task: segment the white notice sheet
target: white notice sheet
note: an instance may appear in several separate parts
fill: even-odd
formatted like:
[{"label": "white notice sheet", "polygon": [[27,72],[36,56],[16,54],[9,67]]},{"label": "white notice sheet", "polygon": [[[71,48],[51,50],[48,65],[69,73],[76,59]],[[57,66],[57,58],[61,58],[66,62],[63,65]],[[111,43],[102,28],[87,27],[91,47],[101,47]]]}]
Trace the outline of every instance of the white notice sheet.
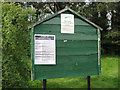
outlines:
[{"label": "white notice sheet", "polygon": [[74,15],[70,14],[61,14],[61,33],[70,33],[74,34]]},{"label": "white notice sheet", "polygon": [[55,53],[55,35],[45,35],[35,34],[34,37],[34,64],[41,64],[46,65],[44,64],[50,65],[48,64],[52,65],[50,64],[56,64]]}]

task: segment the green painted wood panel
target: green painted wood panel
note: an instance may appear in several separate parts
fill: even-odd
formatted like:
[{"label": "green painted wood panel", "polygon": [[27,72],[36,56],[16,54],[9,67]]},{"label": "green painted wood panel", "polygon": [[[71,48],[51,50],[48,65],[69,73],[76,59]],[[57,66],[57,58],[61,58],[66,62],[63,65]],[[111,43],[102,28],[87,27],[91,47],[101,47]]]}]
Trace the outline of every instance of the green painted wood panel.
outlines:
[{"label": "green painted wood panel", "polygon": [[80,76],[93,75],[98,74],[98,69],[96,68],[97,66],[97,55],[80,56],[59,56],[59,55],[55,58],[57,58],[57,64],[55,65],[50,66],[50,65],[43,66],[41,65],[42,66],[36,65],[35,68],[35,79],[45,79],[54,78],[69,77],[75,77]]},{"label": "green painted wood panel", "polygon": [[[51,35],[55,35],[56,39],[56,65],[34,65],[33,61],[32,63],[34,66],[32,70],[34,70],[33,74],[33,78],[34,80],[39,79],[47,79],[54,78],[73,77],[82,76],[95,75],[99,75],[100,73],[100,65],[98,65],[98,34],[99,34],[96,28],[95,28],[77,16],[75,14],[75,23],[74,34],[70,34],[62,33],[61,34],[60,15],[58,15],[55,17],[50,19],[45,22],[41,23],[41,24],[34,27],[34,34],[42,34]],[[64,12],[67,13],[71,13],[69,12]],[[66,41],[67,39],[67,43]]]},{"label": "green painted wood panel", "polygon": [[58,40],[56,41],[57,47],[62,48],[60,47],[68,48],[72,48],[70,47],[75,48],[86,48],[84,47],[88,48],[86,47],[91,48],[92,47],[93,48],[97,48],[98,47],[97,43],[99,42],[95,40],[85,40],[87,41],[81,40],[76,40],[72,41],[74,40],[69,40],[66,42],[63,41],[65,40]]},{"label": "green painted wood panel", "polygon": [[70,47],[72,48],[56,48],[56,54],[59,55],[88,55],[97,53],[97,48],[86,48],[88,47],[82,48],[74,48]]},{"label": "green painted wood panel", "polygon": [[32,27],[31,30],[31,79],[33,82],[34,78],[34,43],[33,45],[34,39],[34,31]]},{"label": "green painted wood panel", "polygon": [[65,34],[61,33],[61,30],[60,25],[45,25],[41,24],[41,25],[35,27],[35,34],[51,34],[56,35],[56,40],[65,40],[63,39],[72,40],[97,40],[97,30],[93,27],[79,26],[75,26],[75,34]]},{"label": "green painted wood panel", "polygon": [[[46,25],[42,24],[35,27],[35,33],[40,33],[40,32],[44,33],[45,32],[50,32],[48,33],[52,32],[61,33],[61,25]],[[74,32],[77,33],[85,33],[88,34],[86,33],[91,34],[97,34],[97,29],[93,27],[89,26],[78,26],[76,25],[74,29]]]},{"label": "green painted wood panel", "polygon": [[[57,17],[54,18],[42,23],[43,24],[54,24],[52,25],[57,24],[61,24],[61,18]],[[80,19],[76,18],[74,18],[74,25],[82,25],[91,26],[91,25],[87,23]]]},{"label": "green painted wood panel", "polygon": [[87,34],[89,35],[85,34],[81,34],[83,33],[79,34],[80,33],[73,34],[68,34],[54,33],[35,33],[37,34],[41,34],[52,35],[56,35],[56,40],[97,40],[97,35],[91,35]]}]

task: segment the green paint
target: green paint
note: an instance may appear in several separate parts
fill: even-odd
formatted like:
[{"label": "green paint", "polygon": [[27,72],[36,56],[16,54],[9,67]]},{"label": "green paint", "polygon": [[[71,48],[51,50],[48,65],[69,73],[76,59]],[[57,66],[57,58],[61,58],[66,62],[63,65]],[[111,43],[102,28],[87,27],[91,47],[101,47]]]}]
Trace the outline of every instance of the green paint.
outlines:
[{"label": "green paint", "polygon": [[87,26],[89,27],[83,26],[75,26],[75,34],[62,34],[61,31],[60,25],[45,25],[41,24],[41,25],[35,27],[35,34],[47,34],[56,35],[56,40],[65,40],[63,39],[72,40],[97,40],[97,29],[96,29],[92,27],[91,27]]},{"label": "green paint", "polygon": [[77,34],[68,34],[54,33],[38,33],[36,34],[41,34],[52,35],[56,35],[56,40],[97,40],[97,35],[90,35],[75,33]]},{"label": "green paint", "polygon": [[66,48],[63,47],[61,48],[56,48],[56,54],[59,55],[89,55],[97,53],[97,48],[92,47],[94,48],[86,48],[88,47],[80,48],[76,48],[70,47],[72,48],[64,47]]},{"label": "green paint", "polygon": [[31,63],[32,61],[31,66],[32,66],[31,75],[31,79],[33,82],[34,78],[34,38],[33,34],[34,36],[34,31],[32,27],[31,29]]},{"label": "green paint", "polygon": [[70,77],[84,76],[89,75],[95,75],[99,73],[97,73],[98,71],[97,67],[96,69],[97,59],[97,53],[96,55],[80,56],[71,56],[67,55],[67,56],[62,55],[64,56],[59,56],[58,54],[57,59],[57,63],[55,67],[55,65],[49,66],[51,65],[42,66],[42,65],[40,66],[36,65],[35,68],[36,79],[39,78],[39,79],[42,78],[50,79],[51,78],[55,78]]},{"label": "green paint", "polygon": [[97,44],[98,41],[94,40],[76,40],[72,41],[74,40],[69,40],[66,42],[63,41],[65,40],[57,40],[56,43],[57,47],[60,47],[58,48],[62,47],[67,48],[72,48],[70,47],[75,48],[97,48],[98,47]]},{"label": "green paint", "polygon": [[[36,35],[38,33],[61,33],[61,25],[60,24],[58,25],[48,24],[50,25],[43,24],[41,24],[35,27],[35,31]],[[74,28],[75,33],[78,33],[89,34],[93,35],[94,33],[96,36],[97,30],[97,29],[91,26],[85,26],[75,25]]]},{"label": "green paint", "polygon": [[[43,24],[61,24],[61,18],[60,17],[56,17],[54,18],[42,23]],[[81,25],[92,26],[86,22],[85,22],[82,20],[78,18],[75,18],[74,21],[74,25]]]},{"label": "green paint", "polygon": [[[56,37],[56,65],[34,65],[33,44],[33,29],[31,29],[32,34],[31,39],[32,45],[31,43],[32,61],[32,74],[33,80],[42,79],[58,78],[69,77],[85,76],[92,75],[99,75],[101,71],[101,66],[98,66],[98,36],[101,33],[96,30],[98,29],[94,27],[86,21],[82,17],[77,15],[77,14],[71,11],[69,12],[63,12],[66,13],[71,13],[75,15],[75,21],[74,34],[61,33],[61,26],[60,21],[61,23],[60,15],[57,13],[48,18],[43,21],[39,22],[34,28],[34,34],[38,34],[55,35]],[[66,41],[66,42],[64,41],[65,39]],[[33,75],[34,73],[34,77]]]}]

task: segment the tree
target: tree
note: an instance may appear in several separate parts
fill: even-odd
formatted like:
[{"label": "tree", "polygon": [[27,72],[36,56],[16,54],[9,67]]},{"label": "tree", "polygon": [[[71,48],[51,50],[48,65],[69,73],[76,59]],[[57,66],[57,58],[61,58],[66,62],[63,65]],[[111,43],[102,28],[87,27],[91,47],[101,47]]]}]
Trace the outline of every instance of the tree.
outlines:
[{"label": "tree", "polygon": [[119,54],[120,46],[120,24],[119,26],[120,22],[120,11],[119,13],[120,9],[119,6],[120,8],[120,2],[115,2],[117,3],[109,3],[108,7],[109,5],[109,11],[111,14],[111,28],[107,34],[106,37],[106,38],[110,41],[108,42],[111,47],[111,48],[108,49],[113,53],[118,55]]},{"label": "tree", "polygon": [[[119,25],[120,21],[119,23],[120,16],[119,13],[120,15],[119,11],[120,3],[113,3],[103,2],[105,3],[101,2],[95,3],[94,2],[90,2],[87,6],[83,8],[84,12],[84,16],[85,16],[92,21],[103,28],[103,31],[101,32],[102,49],[102,53],[107,54],[118,54],[118,49],[119,51],[118,47],[120,47],[119,44],[120,46],[119,42],[120,44],[119,40],[120,34],[119,27],[120,29]],[[111,17],[113,18],[110,18]]]},{"label": "tree", "polygon": [[[109,6],[112,18],[111,19],[111,31],[109,32],[107,37],[110,38],[111,36],[112,40],[113,38],[112,43],[116,43],[116,44],[120,45],[120,40],[119,42],[120,38],[119,39],[120,35],[120,24],[119,26],[120,22],[120,11],[119,13],[120,9],[119,6],[120,8],[120,2],[117,3],[109,3]],[[113,8],[113,6],[114,6],[114,7]]]},{"label": "tree", "polygon": [[30,80],[30,31],[28,30],[28,26],[35,21],[35,10],[31,10],[30,8],[25,8],[20,5],[21,4],[15,5],[15,3],[2,3],[2,62],[2,72],[3,78],[2,76],[3,84],[3,88],[12,87],[27,87],[27,84],[29,83],[25,83],[29,80]]},{"label": "tree", "polygon": [[85,4],[85,2],[33,2],[35,3],[31,2],[27,2],[27,5],[25,6],[29,7],[33,6],[36,10],[37,18],[41,18],[41,19],[45,18],[46,15],[54,14],[55,13],[67,7],[68,7],[72,9],[77,12],[80,12],[83,8]]}]

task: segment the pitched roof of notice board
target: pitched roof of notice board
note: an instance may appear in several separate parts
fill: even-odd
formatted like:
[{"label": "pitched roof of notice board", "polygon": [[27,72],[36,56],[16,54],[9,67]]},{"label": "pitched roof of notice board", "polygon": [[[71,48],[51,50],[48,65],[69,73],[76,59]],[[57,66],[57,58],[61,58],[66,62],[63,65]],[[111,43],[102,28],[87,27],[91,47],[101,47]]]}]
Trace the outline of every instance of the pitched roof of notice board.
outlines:
[{"label": "pitched roof of notice board", "polygon": [[76,15],[90,24],[95,27],[101,30],[103,30],[103,29],[94,23],[82,16],[77,13],[76,12],[69,8],[64,8],[66,9],[63,9],[54,14],[53,14],[42,20],[37,22],[32,25],[28,26],[28,30],[29,29],[44,22],[62,13],[66,11],[70,11],[72,13]]}]

